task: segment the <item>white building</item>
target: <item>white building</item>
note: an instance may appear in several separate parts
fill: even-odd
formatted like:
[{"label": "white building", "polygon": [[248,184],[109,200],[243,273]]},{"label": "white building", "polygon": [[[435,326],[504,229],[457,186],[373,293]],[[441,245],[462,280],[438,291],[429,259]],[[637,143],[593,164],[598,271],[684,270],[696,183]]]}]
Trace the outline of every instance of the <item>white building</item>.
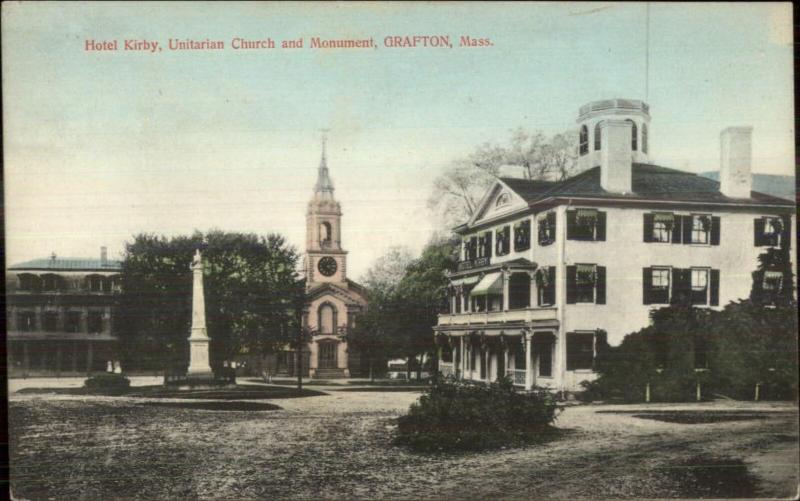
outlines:
[{"label": "white building", "polygon": [[[462,237],[461,261],[451,277],[450,313],[440,315],[435,330],[443,348],[441,372],[472,380],[492,381],[505,373],[525,389],[536,386],[568,391],[580,390],[580,382],[596,378],[593,366],[599,341],[618,345],[626,335],[648,325],[650,311],[667,305],[679,294],[686,294],[695,306],[719,309],[730,301],[749,297],[752,274],[765,247],[788,242],[795,248],[795,205],[790,201],[751,191],[751,127],[732,127],[721,131],[720,183],[686,172],[650,164],[648,156],[649,107],[642,101],[617,99],[593,102],[581,108],[578,120],[580,130],[579,165],[587,170],[565,181],[553,182],[501,178],[489,189],[472,218],[454,230]],[[770,282],[767,287],[780,286],[779,282]]]}]

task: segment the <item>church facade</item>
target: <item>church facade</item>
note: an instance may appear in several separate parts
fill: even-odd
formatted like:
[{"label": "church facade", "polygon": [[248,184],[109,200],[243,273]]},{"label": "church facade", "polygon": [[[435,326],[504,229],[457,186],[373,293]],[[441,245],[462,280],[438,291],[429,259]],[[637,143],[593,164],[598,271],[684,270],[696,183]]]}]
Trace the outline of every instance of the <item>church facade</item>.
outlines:
[{"label": "church facade", "polygon": [[313,378],[346,378],[351,376],[351,368],[358,366],[358,360],[348,347],[346,339],[347,333],[354,327],[357,315],[367,306],[366,292],[362,287],[347,277],[347,252],[342,245],[341,233],[342,213],[340,203],[334,199],[334,187],[330,177],[324,145],[313,195],[308,205],[306,220],[307,227],[306,250],[304,265],[306,299],[303,315],[303,325],[310,337],[307,360],[309,376]]}]

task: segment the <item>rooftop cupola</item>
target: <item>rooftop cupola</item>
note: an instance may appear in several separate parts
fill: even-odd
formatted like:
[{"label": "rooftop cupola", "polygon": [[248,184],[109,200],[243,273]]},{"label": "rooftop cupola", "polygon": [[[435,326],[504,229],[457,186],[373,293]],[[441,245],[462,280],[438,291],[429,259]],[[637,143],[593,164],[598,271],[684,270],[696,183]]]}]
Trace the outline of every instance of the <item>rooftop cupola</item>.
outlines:
[{"label": "rooftop cupola", "polygon": [[581,171],[599,166],[601,170],[601,186],[608,192],[627,193],[632,191],[631,171],[633,163],[647,163],[649,148],[648,126],[650,122],[649,107],[644,101],[629,99],[610,99],[591,102],[580,108],[578,120],[579,130],[578,164]]}]

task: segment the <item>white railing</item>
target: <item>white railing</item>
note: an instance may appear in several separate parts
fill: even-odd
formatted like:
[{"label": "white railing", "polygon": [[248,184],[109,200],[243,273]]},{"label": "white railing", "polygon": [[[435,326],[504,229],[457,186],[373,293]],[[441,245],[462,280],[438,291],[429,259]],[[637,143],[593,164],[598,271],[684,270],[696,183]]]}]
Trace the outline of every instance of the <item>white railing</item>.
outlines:
[{"label": "white railing", "polygon": [[526,370],[520,370],[508,369],[507,372],[507,376],[511,378],[514,385],[521,386],[525,386],[526,376]]},{"label": "white railing", "polygon": [[482,312],[473,312],[454,314],[440,314],[438,317],[438,325],[465,325],[495,323],[514,322],[529,322],[543,320],[557,320],[556,313],[557,309],[553,307],[545,308],[531,308],[515,310]]}]

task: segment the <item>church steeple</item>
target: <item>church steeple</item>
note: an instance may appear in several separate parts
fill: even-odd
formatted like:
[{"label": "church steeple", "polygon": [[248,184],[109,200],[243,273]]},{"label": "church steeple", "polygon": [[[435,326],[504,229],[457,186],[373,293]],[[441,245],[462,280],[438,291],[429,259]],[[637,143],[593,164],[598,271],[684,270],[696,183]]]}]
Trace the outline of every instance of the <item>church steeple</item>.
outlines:
[{"label": "church steeple", "polygon": [[306,266],[307,286],[312,286],[313,283],[326,282],[344,283],[345,275],[346,251],[341,248],[341,218],[342,214],[340,205],[334,198],[334,187],[330,177],[327,162],[326,139],[323,135],[321,160],[318,169],[318,176],[314,189],[314,193],[308,205],[307,220],[307,238],[306,245],[307,259]]},{"label": "church steeple", "polygon": [[329,171],[327,165],[326,146],[327,138],[323,135],[322,142],[322,153],[320,163],[318,170],[318,178],[314,189],[316,193],[328,192],[332,194],[334,190],[333,184],[329,176]]}]

